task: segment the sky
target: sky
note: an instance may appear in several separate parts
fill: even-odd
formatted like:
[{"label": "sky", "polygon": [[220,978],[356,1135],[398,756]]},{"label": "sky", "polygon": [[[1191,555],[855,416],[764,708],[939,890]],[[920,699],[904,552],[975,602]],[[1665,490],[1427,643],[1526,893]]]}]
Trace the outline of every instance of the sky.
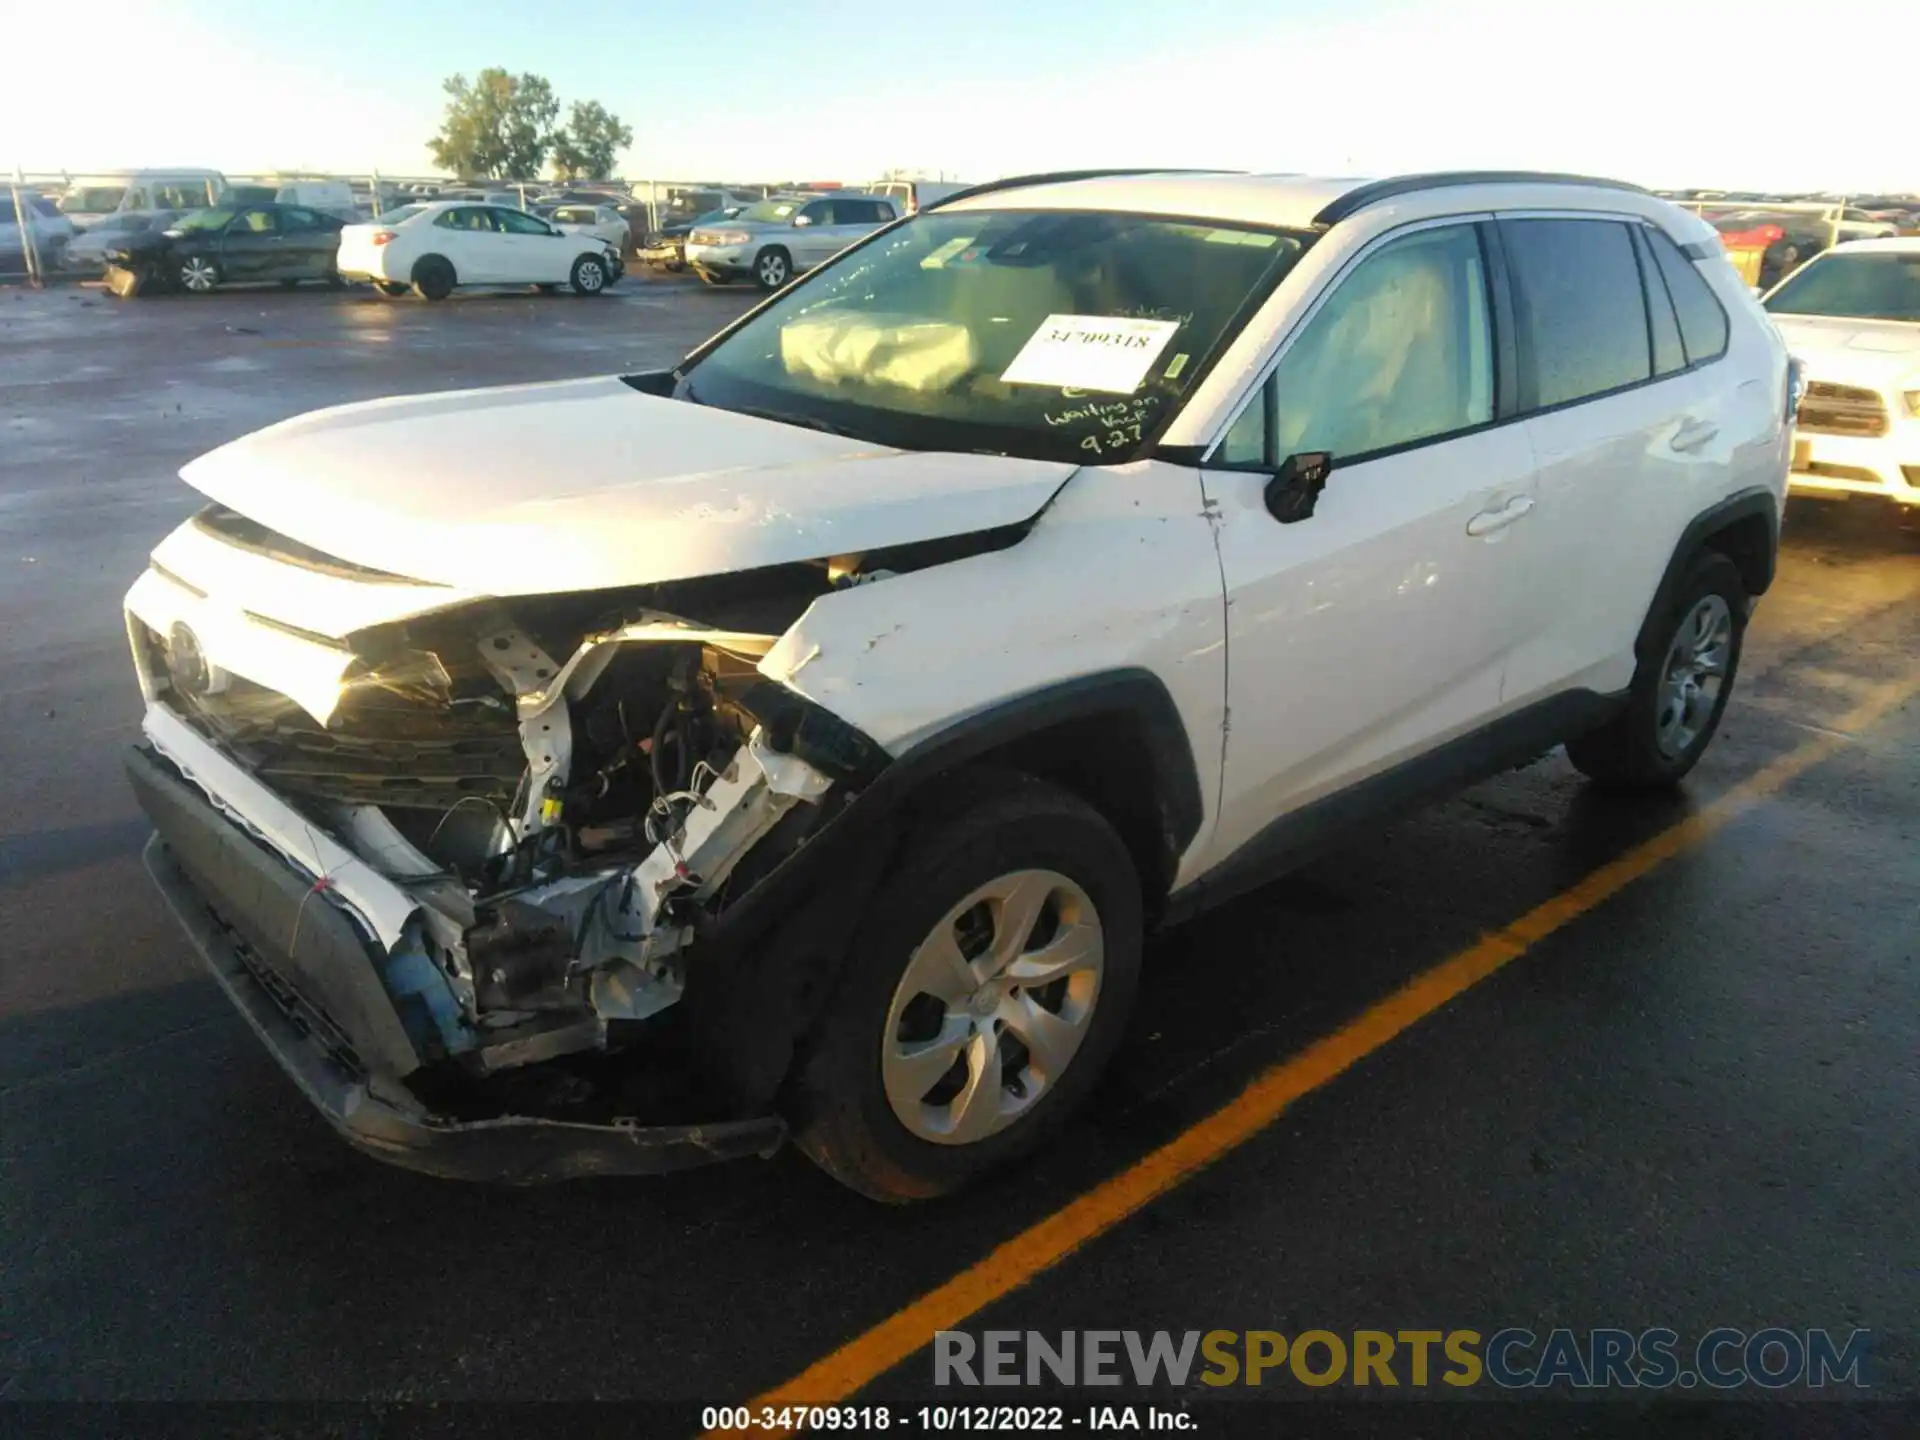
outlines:
[{"label": "sky", "polygon": [[1431,169],[1534,168],[1601,174],[1654,186],[1920,191],[1920,89],[1900,78],[1920,36],[1920,0],[1834,0],[1798,10],[1723,0],[1097,0],[973,0],[932,6],[908,0],[375,0],[86,0],[84,24],[52,3],[9,6],[7,82],[0,86],[0,164],[32,173],[181,165],[249,175],[279,169],[426,176],[447,76],[493,65],[546,75],[561,100],[599,99],[635,130],[619,172],[628,178],[865,181],[898,166],[971,181],[1058,167],[1156,165],[1374,176]]}]

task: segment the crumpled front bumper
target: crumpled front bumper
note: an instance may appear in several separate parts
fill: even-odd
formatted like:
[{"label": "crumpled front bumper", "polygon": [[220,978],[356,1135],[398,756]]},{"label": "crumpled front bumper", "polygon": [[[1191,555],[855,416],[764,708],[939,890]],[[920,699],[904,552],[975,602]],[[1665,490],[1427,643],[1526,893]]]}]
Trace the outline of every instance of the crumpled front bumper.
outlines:
[{"label": "crumpled front bumper", "polygon": [[316,892],[310,881],[226,816],[153,750],[139,745],[127,755],[128,778],[157,832],[145,849],[145,863],[162,895],[219,984],[289,1076],[342,1136],[361,1150],[402,1167],[451,1178],[530,1184],[593,1176],[659,1173],[749,1155],[770,1155],[784,1140],[785,1126],[777,1117],[677,1126],[596,1124],[520,1115],[461,1122],[427,1109],[398,1078],[418,1064],[406,1032],[370,961],[370,940],[344,910]]}]

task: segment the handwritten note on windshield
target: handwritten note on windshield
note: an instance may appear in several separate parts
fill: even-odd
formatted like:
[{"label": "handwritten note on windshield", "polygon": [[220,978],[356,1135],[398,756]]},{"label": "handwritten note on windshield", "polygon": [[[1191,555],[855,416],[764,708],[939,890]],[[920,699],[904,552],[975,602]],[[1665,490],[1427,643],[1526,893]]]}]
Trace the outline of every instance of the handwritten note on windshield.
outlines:
[{"label": "handwritten note on windshield", "polygon": [[1006,383],[1066,387],[1115,394],[1133,394],[1181,324],[1177,321],[1057,314],[1047,317],[1000,378]]}]

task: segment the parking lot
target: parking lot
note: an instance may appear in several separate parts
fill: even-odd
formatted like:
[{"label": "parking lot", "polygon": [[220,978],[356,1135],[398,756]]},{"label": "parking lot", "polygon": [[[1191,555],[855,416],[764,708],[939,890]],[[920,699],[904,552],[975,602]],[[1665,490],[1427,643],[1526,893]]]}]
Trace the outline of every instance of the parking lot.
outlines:
[{"label": "parking lot", "polygon": [[[298,411],[388,394],[597,374],[666,364],[755,300],[752,292],[632,277],[603,298],[462,292],[443,305],[350,292],[235,291],[119,304],[97,288],[0,289],[0,1325],[0,1393],[12,1399],[603,1400],[640,1401],[638,1433],[696,1429],[701,1409],[776,1394],[912,1408],[932,1401],[931,1329],[1352,1330],[1646,1327],[1871,1331],[1871,1395],[1920,1395],[1920,970],[1920,537],[1866,504],[1790,508],[1779,576],[1754,622],[1729,720],[1680,799],[1652,804],[1602,799],[1557,755],[1480,787],[1154,942],[1136,1025],[1085,1121],[1045,1160],[943,1202],[886,1210],[841,1189],[792,1153],[674,1176],[517,1191],[438,1182],[363,1159],[329,1133],[204,976],[140,867],[146,827],[118,769],[139,714],[118,603],[151,544],[197,506],[176,468],[210,447]],[[526,438],[528,469],[596,465],[558,433]],[[1317,1392],[1181,1392],[1199,1415]],[[1893,1412],[1836,1408],[1788,1434],[1898,1423]]]}]

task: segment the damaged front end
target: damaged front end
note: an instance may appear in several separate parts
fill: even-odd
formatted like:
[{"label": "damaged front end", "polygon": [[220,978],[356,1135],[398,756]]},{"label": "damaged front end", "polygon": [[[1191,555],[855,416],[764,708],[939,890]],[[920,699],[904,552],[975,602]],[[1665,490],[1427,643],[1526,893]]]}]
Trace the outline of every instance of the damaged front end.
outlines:
[{"label": "damaged front end", "polygon": [[[214,973],[287,1070],[341,1132],[368,1151],[432,1173],[524,1181],[661,1169],[776,1148],[785,1131],[769,1111],[790,1058],[893,842],[883,806],[843,824],[889,762],[879,745],[762,671],[758,663],[815,600],[889,571],[948,558],[952,545],[620,590],[498,602],[335,561],[213,505],[166,541],[127,599],[129,633],[148,709],[128,773],[157,831],[148,867]],[[968,549],[1012,542],[1010,536],[968,538]]]}]

